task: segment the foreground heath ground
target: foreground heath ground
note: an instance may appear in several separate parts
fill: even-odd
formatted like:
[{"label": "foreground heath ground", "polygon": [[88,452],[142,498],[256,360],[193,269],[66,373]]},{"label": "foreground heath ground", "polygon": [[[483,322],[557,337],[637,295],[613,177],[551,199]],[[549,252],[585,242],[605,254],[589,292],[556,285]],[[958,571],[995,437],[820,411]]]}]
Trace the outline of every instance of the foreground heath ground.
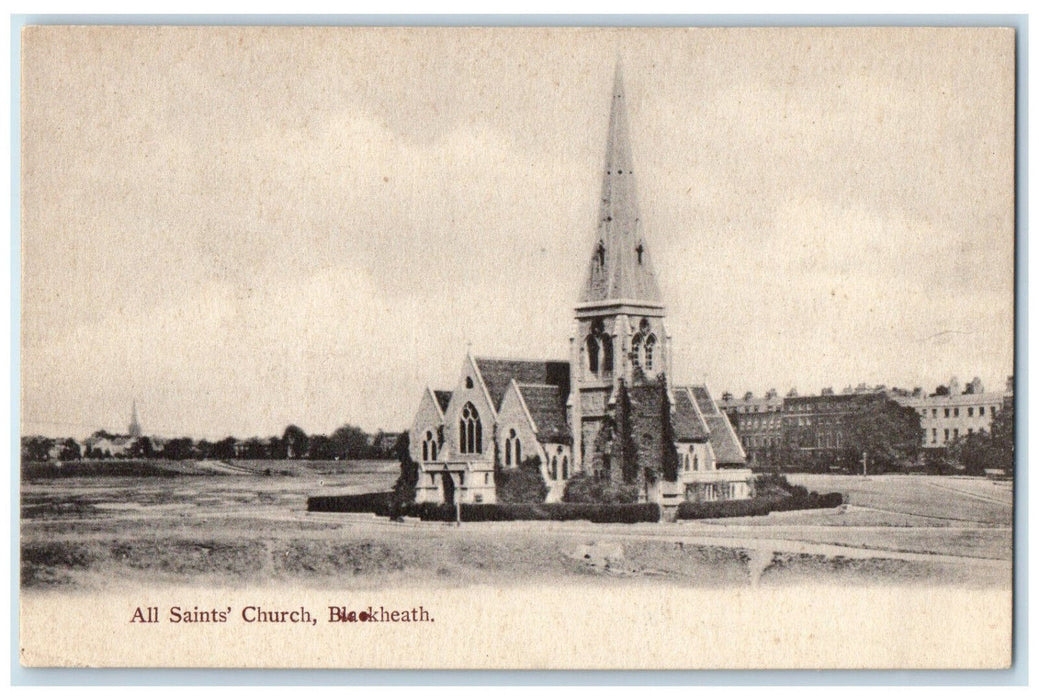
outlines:
[{"label": "foreground heath ground", "polygon": [[442,524],[411,521],[396,523],[372,515],[306,513],[306,496],[389,489],[398,473],[394,463],[231,462],[195,465],[180,475],[161,477],[85,477],[24,480],[21,489],[21,579],[23,590],[103,590],[145,584],[169,584],[238,586],[280,583],[320,588],[344,586],[377,588],[393,584],[457,586],[485,583],[503,585],[572,580],[607,584],[661,584],[699,587],[802,584],[941,585],[1010,589],[1012,550],[1012,483],[958,477],[793,475],[790,480],[820,492],[839,491],[848,494],[849,505],[831,510],[775,513],[770,516],[638,525],[540,522]]}]

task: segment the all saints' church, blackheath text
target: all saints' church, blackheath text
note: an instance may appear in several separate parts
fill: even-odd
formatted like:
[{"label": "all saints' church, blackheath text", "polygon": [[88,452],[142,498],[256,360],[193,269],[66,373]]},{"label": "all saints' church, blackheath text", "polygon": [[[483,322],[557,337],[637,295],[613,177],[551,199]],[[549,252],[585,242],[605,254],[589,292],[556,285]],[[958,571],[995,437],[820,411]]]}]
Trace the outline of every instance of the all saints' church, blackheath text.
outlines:
[{"label": "all saints' church, blackheath text", "polygon": [[639,215],[621,72],[618,64],[613,90],[598,225],[583,290],[575,309],[569,361],[481,358],[467,352],[453,390],[425,390],[409,433],[411,458],[418,463],[417,502],[496,502],[495,468],[512,469],[536,455],[549,490],[547,501],[561,500],[567,481],[582,472],[614,483],[637,486],[640,500],[675,506],[680,501],[749,498],[751,478],[739,440],[705,385],[677,386],[672,383],[671,339],[666,328],[665,311]]}]

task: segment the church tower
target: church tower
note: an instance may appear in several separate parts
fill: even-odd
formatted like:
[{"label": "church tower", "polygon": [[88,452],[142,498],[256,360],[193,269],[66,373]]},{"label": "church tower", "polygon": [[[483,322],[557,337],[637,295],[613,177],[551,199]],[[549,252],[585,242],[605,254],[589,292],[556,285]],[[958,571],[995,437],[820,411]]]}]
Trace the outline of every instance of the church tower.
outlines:
[{"label": "church tower", "polygon": [[571,339],[571,393],[569,401],[573,439],[574,461],[587,471],[594,442],[605,418],[612,410],[621,379],[629,387],[665,373],[670,377],[670,340],[664,325],[665,312],[639,215],[621,68],[618,60],[614,81],[596,239],[589,259],[586,280],[575,310],[574,330]]}]

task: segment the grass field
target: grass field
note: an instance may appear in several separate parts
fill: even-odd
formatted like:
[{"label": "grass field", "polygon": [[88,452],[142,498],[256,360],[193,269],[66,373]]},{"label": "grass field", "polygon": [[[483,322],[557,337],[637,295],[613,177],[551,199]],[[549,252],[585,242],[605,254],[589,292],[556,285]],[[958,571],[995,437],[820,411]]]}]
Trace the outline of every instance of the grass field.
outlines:
[{"label": "grass field", "polygon": [[483,583],[506,585],[530,582],[666,583],[693,586],[782,585],[810,581],[862,584],[945,584],[1002,588],[1010,586],[1011,494],[1009,485],[949,477],[863,477],[816,475],[790,477],[816,491],[845,491],[851,505],[836,510],[777,513],[764,517],[633,525],[596,525],[589,523],[466,523],[462,527],[414,521],[395,523],[369,515],[306,513],[306,496],[388,490],[397,476],[396,464],[384,462],[230,462],[185,464],[183,471],[158,477],[99,476],[25,479],[21,486],[22,588],[102,589],[144,584],[241,585],[288,582],[317,587],[378,587],[393,583],[456,586]]}]

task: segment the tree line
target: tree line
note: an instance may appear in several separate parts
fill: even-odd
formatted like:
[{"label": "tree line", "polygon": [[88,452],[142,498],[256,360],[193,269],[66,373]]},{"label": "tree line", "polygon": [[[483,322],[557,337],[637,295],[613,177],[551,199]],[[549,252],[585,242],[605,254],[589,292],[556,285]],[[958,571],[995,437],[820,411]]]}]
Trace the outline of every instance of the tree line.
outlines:
[{"label": "tree line", "polygon": [[242,439],[231,436],[215,441],[185,437],[166,439],[118,435],[99,430],[81,443],[72,438],[51,438],[43,436],[24,436],[21,440],[21,456],[23,461],[36,462],[88,459],[125,458],[185,460],[270,459],[335,460],[382,459],[401,459],[402,450],[407,450],[407,434],[380,431],[370,434],[358,427],[348,424],[337,429],[331,435],[317,434],[309,435],[296,425],[288,425],[282,434],[265,438],[253,437]]}]

